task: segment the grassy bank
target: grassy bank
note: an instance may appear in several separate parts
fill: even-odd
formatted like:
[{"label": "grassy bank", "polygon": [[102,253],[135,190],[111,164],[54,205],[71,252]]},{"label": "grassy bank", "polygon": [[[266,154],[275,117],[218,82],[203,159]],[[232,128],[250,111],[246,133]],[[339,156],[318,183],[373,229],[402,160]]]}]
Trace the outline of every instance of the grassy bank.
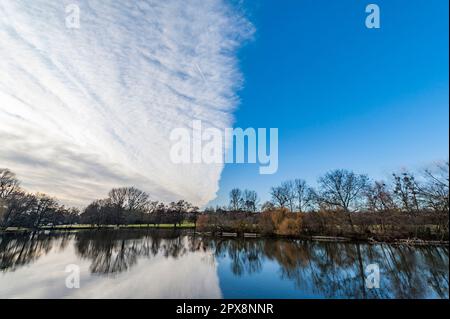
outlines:
[{"label": "grassy bank", "polygon": [[[143,229],[149,228],[174,229],[191,229],[195,228],[195,223],[183,223],[175,226],[172,224],[162,224],[158,225],[150,224],[141,224],[119,225],[99,225],[101,226],[85,224],[66,225],[44,226],[39,227],[38,230],[77,230],[90,229],[94,230],[99,229]],[[32,231],[37,229],[19,227],[9,227],[5,229],[0,229],[0,232],[29,231]]]}]

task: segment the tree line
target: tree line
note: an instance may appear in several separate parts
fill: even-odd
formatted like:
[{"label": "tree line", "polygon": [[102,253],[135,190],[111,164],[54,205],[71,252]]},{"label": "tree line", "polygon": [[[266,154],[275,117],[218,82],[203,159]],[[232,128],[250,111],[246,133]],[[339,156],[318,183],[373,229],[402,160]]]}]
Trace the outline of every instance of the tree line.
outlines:
[{"label": "tree line", "polygon": [[184,200],[181,200],[167,204],[157,201],[152,201],[147,193],[134,187],[113,188],[106,198],[94,201],[81,211],[76,208],[68,208],[60,204],[56,199],[41,193],[32,194],[26,192],[20,187],[20,183],[15,174],[8,169],[0,169],[0,228],[17,227],[37,228],[48,225],[68,225],[81,223],[99,226],[108,225],[151,224],[155,225],[166,224],[171,224],[175,227],[185,221],[195,222],[199,208]]},{"label": "tree line", "polygon": [[63,205],[59,204],[57,200],[45,194],[41,193],[32,194],[25,191],[20,187],[20,183],[15,174],[8,169],[0,169],[0,228],[5,228],[11,226],[17,226],[33,228],[37,228],[42,225],[49,223],[60,224],[71,224],[79,221],[80,211],[75,208],[69,208]]},{"label": "tree line", "polygon": [[163,224],[171,224],[175,227],[179,226],[182,222],[186,221],[195,223],[199,208],[184,200],[181,200],[167,204],[157,201],[152,201],[147,193],[136,188],[132,187],[126,187],[122,188],[115,188],[110,191],[107,198],[95,201],[88,205],[80,216],[80,222],[100,226],[105,225],[144,224],[157,226]]},{"label": "tree line", "polygon": [[[398,229],[398,224],[407,225],[433,225],[426,232],[438,232],[448,238],[449,186],[449,165],[448,161],[414,174],[410,172],[393,173],[390,181],[371,181],[367,175],[341,169],[331,171],[318,178],[316,187],[309,186],[303,179],[297,179],[286,181],[270,189],[271,200],[261,204],[257,191],[235,188],[230,191],[228,206],[212,208],[207,208],[200,212],[199,208],[184,200],[175,201],[167,204],[150,198],[149,194],[134,187],[113,188],[104,199],[95,200],[82,210],[66,207],[50,196],[41,193],[31,194],[23,190],[15,174],[7,169],[0,169],[0,228],[11,226],[37,228],[46,225],[73,224],[77,223],[94,225],[100,227],[104,225],[118,225],[143,224],[152,225],[171,224],[175,227],[186,221],[197,225],[197,220],[202,229],[216,231],[251,231],[269,234],[296,235],[304,233],[313,234],[341,234],[371,232],[376,228],[378,232],[394,234],[393,228]],[[417,226],[412,236],[420,236]],[[404,235],[411,235],[409,230]]]},{"label": "tree line", "polygon": [[[445,161],[415,174],[407,171],[392,174],[390,181],[373,181],[365,174],[358,174],[352,171],[341,169],[330,171],[318,178],[316,187],[311,187],[302,179],[289,180],[270,188],[271,200],[261,203],[255,191],[236,188],[229,191],[229,206],[204,209],[209,215],[200,216],[199,224],[205,229],[250,232],[255,230],[262,233],[295,236],[300,234],[344,236],[353,235],[360,237],[397,237],[448,238],[449,188],[449,162]],[[223,217],[217,218],[211,214],[220,212]],[[257,217],[253,216],[254,212],[262,212]]]},{"label": "tree line", "polygon": [[370,211],[401,211],[411,213],[426,210],[444,212],[449,210],[449,163],[445,162],[419,172],[419,177],[410,172],[393,173],[390,181],[371,181],[368,176],[343,169],[333,170],[318,178],[316,188],[310,186],[302,179],[288,180],[277,186],[271,187],[270,192],[271,200],[260,205],[257,193],[250,190],[232,189],[229,194],[229,203],[227,207],[206,208],[207,212],[220,211],[244,211],[248,212],[269,211],[275,208],[285,208],[292,212],[308,212],[322,210],[339,210],[347,212]]}]

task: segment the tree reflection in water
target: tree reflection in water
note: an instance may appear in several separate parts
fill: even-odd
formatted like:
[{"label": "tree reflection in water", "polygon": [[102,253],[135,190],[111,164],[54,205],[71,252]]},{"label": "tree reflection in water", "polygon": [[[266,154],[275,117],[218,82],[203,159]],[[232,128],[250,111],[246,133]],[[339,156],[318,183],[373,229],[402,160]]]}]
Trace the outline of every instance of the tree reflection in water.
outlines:
[{"label": "tree reflection in water", "polygon": [[17,234],[9,233],[0,235],[0,271],[14,271],[19,268],[37,260],[42,256],[48,253],[53,248],[58,247],[61,249],[65,249],[70,241],[70,234],[66,233],[58,234],[58,235],[42,232],[36,233],[25,233]]},{"label": "tree reflection in water", "polygon": [[[175,259],[196,251],[209,252],[217,261],[226,258],[230,261],[230,270],[235,277],[251,276],[262,272],[267,261],[274,262],[279,266],[279,271],[270,275],[292,282],[296,289],[309,292],[328,298],[420,298],[433,297],[448,298],[449,290],[448,247],[419,247],[397,246],[385,244],[375,245],[355,243],[330,243],[294,240],[274,239],[226,239],[195,236],[179,230],[118,230],[42,233],[4,234],[0,236],[0,271],[9,272],[34,262],[54,249],[63,250],[72,243],[79,258],[89,261],[91,273],[101,275],[114,275],[125,271],[137,264],[140,258],[151,258],[157,255]],[[364,268],[373,263],[378,263],[381,273],[381,289],[366,289]]]},{"label": "tree reflection in water", "polygon": [[[448,298],[449,290],[448,247],[421,247],[395,246],[386,244],[374,245],[355,243],[334,243],[291,240],[272,240],[235,241],[231,240],[219,242],[215,245],[216,256],[227,254],[231,261],[231,270],[236,275],[251,274],[260,270],[265,259],[277,262],[280,267],[282,278],[293,281],[299,290],[310,291],[327,298],[425,298],[431,295],[435,295],[440,298]],[[381,273],[381,289],[367,289],[365,283],[365,269],[368,264],[378,263]]]},{"label": "tree reflection in water", "polygon": [[87,259],[91,261],[90,269],[92,273],[99,274],[108,274],[119,273],[124,271],[135,265],[140,257],[150,258],[159,254],[163,255],[166,258],[177,258],[190,252],[198,250],[202,248],[201,241],[195,240],[189,240],[189,236],[184,236],[181,231],[175,230],[161,230],[150,229],[143,231],[128,230],[114,231],[80,232],[76,234],[75,241],[76,251],[82,259]]}]

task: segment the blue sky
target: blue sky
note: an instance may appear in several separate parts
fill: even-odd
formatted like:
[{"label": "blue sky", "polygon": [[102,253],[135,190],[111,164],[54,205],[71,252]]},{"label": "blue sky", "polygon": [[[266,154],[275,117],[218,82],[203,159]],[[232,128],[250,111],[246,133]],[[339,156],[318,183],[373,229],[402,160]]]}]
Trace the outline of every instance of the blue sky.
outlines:
[{"label": "blue sky", "polygon": [[[182,198],[198,206],[225,204],[232,187],[255,189],[263,200],[267,200],[270,187],[288,179],[303,178],[313,186],[319,176],[332,169],[345,168],[367,174],[375,179],[386,178],[393,171],[406,167],[415,170],[448,157],[448,0],[332,0],[145,0],[141,1],[37,0],[1,1],[0,11],[0,82],[0,167],[6,167],[15,172],[27,191],[45,193],[60,199],[64,204],[82,207],[96,199],[105,197],[112,187],[134,186],[148,192],[152,199],[168,202]],[[220,130],[230,127],[279,128],[279,171],[273,175],[259,175],[259,165],[247,164],[210,165],[206,163],[177,164],[171,157],[171,133],[178,128],[190,129],[196,119]],[[381,29],[367,29],[365,7],[372,2],[378,4],[381,11]]]},{"label": "blue sky", "polygon": [[[258,175],[258,164],[228,164],[223,171],[218,196],[210,205],[227,203],[228,193],[234,187],[255,189],[263,200],[267,200],[270,187],[290,178],[303,178],[313,185],[318,176],[331,169],[344,168],[367,174],[374,179],[388,179],[391,172],[403,168],[418,169],[435,161],[448,159],[449,110],[448,105],[448,0],[412,0],[365,1],[345,0],[336,1],[318,0],[284,1],[267,0],[240,2],[256,30],[253,40],[245,45],[239,52],[240,67],[246,83],[239,93],[241,103],[235,114],[235,127],[279,127],[279,171],[273,175]],[[365,6],[370,3],[378,3],[381,13],[381,29],[367,29],[365,25]]]}]

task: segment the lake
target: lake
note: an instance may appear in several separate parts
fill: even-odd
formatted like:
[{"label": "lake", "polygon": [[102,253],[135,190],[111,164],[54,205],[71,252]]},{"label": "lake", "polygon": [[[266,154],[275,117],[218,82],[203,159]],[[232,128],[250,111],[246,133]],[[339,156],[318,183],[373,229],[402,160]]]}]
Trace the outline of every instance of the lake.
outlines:
[{"label": "lake", "polygon": [[[449,298],[449,260],[448,247],[422,246],[412,247],[402,245],[320,242],[282,239],[232,239],[204,237],[183,231],[150,229],[146,230],[115,230],[62,232],[18,233],[0,234],[0,298]],[[366,285],[366,276],[374,273],[366,271],[375,264],[379,271],[379,288],[371,288]],[[79,288],[71,288],[76,281],[71,280],[79,273]]]}]

